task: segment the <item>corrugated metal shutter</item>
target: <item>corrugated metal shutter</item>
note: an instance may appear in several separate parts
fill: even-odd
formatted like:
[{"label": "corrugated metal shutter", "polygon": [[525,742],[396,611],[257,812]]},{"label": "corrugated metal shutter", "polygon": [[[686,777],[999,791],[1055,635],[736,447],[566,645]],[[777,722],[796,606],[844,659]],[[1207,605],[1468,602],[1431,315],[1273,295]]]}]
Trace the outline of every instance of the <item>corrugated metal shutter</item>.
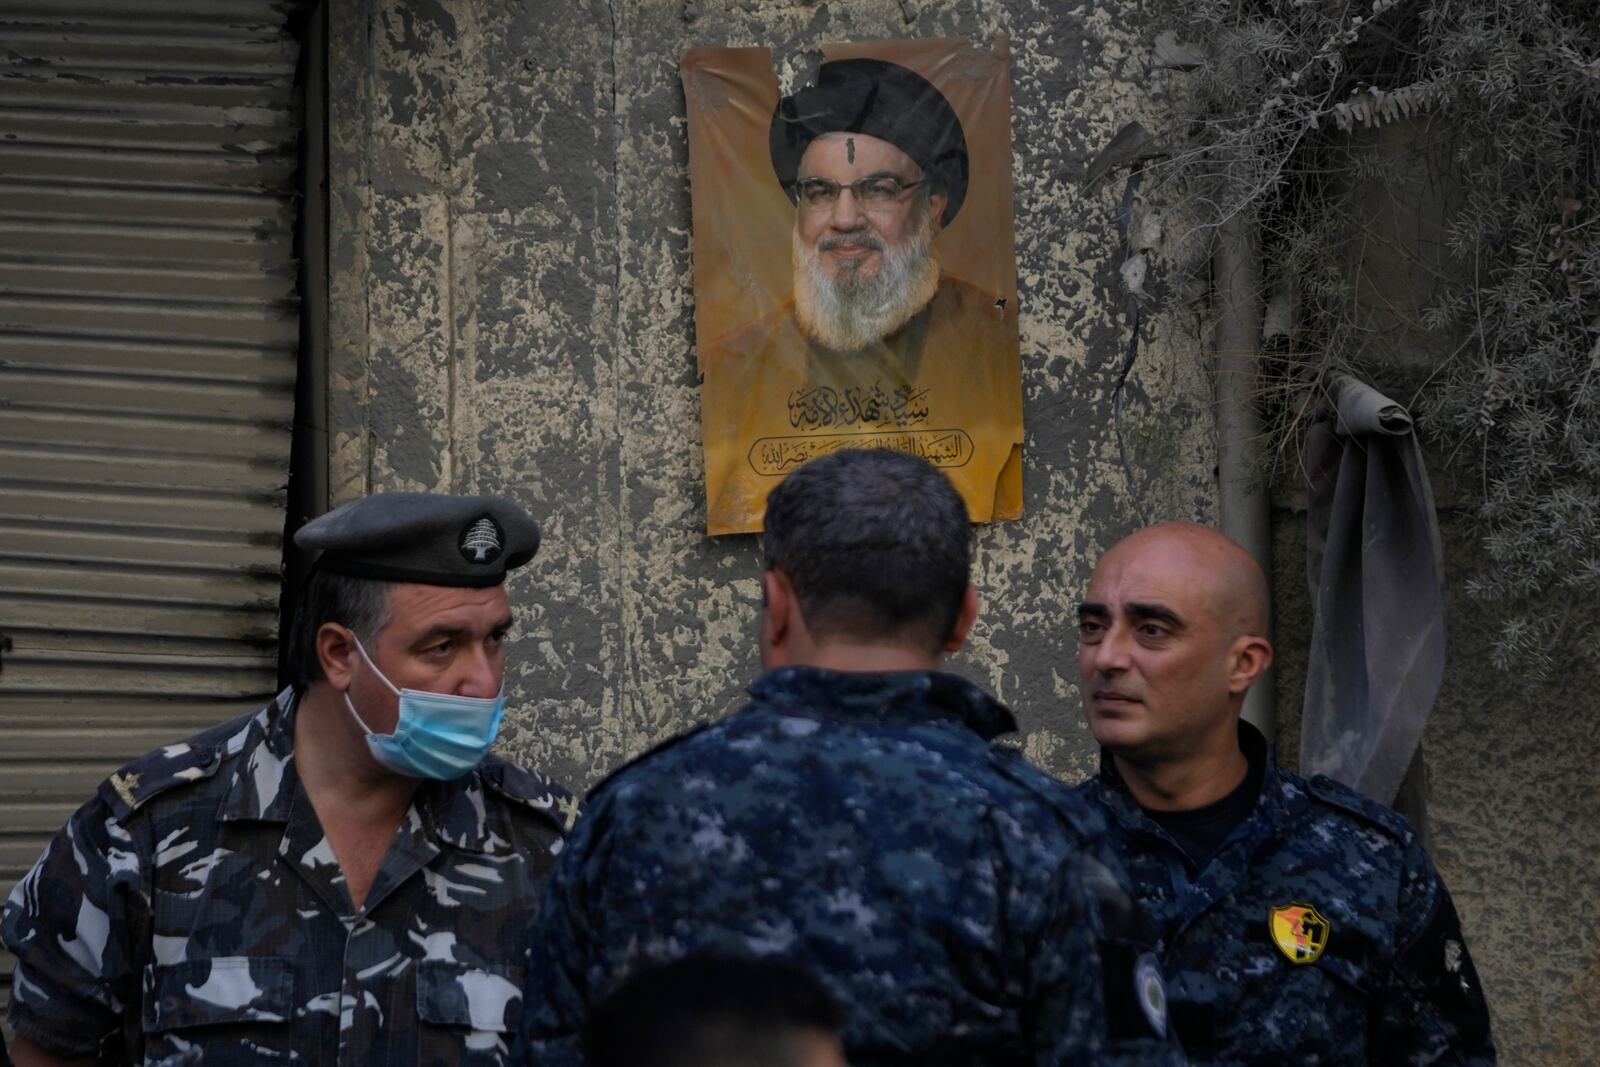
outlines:
[{"label": "corrugated metal shutter", "polygon": [[[299,328],[294,251],[298,122],[289,3],[270,0],[0,0],[0,628],[15,644],[0,662],[0,892],[8,893],[66,817],[119,762],[263,702],[275,685],[281,554]],[[0,1002],[9,990],[10,959],[0,955]]]}]

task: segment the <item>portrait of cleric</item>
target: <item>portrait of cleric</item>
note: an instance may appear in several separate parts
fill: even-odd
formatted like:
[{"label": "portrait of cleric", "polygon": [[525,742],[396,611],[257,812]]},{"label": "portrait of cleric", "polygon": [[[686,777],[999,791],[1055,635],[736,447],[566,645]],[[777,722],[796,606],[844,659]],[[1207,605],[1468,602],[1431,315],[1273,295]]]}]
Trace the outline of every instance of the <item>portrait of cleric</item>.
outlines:
[{"label": "portrait of cleric", "polygon": [[[988,53],[961,39],[838,46],[807,83],[783,95],[761,49],[695,50],[685,57],[695,223],[695,286],[710,534],[758,531],[766,494],[782,477],[808,460],[846,447],[882,447],[918,454],[951,476],[976,522],[1020,515],[1021,400],[1010,192],[1009,69],[1003,43]],[[750,180],[740,192],[730,179],[742,169]]]}]

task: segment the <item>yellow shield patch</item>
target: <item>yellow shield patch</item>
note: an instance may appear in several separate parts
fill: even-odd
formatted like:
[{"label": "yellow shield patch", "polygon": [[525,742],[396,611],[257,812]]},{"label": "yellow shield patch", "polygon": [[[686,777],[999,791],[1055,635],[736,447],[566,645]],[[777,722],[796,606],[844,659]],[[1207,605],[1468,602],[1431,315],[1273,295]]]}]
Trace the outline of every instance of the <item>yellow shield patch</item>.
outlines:
[{"label": "yellow shield patch", "polygon": [[1269,915],[1269,932],[1273,941],[1291,962],[1297,964],[1309,964],[1318,959],[1326,945],[1331,928],[1330,922],[1312,905],[1295,902],[1270,909]]}]

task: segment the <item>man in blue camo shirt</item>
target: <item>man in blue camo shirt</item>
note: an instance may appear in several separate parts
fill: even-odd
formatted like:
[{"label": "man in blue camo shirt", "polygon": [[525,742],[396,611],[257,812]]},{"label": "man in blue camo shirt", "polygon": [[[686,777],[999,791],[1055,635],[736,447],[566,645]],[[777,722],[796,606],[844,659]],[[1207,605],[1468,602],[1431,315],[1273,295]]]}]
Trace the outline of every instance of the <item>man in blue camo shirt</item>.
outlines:
[{"label": "man in blue camo shirt", "polygon": [[672,740],[613,775],[595,790],[557,865],[535,932],[521,1033],[526,1061],[545,1067],[580,1063],[576,1039],[588,1011],[613,985],[641,966],[701,951],[786,957],[821,977],[843,1006],[845,1052],[854,1066],[1169,1064],[1184,1062],[1167,1036],[1162,980],[1128,897],[1092,847],[1105,825],[1066,789],[993,739],[1016,728],[1010,712],[977,686],[939,669],[945,656],[959,650],[979,609],[969,578],[972,537],[964,504],[947,479],[924,461],[891,451],[848,451],[812,461],[777,486],[767,502],[759,639],[765,673],[751,688],[752,702],[727,718]]},{"label": "man in blue camo shirt", "polygon": [[18,960],[9,1012],[17,1067],[87,1064],[228,1067],[282,1062],[324,1065],[504,1063],[516,1030],[529,909],[536,906],[563,832],[577,814],[574,799],[548,779],[488,754],[504,709],[505,634],[512,621],[504,576],[535,555],[538,527],[515,503],[499,498],[389,492],[348,504],[304,526],[295,540],[322,553],[301,602],[291,643],[297,682],[262,709],[151,753],[116,772],[70,820],[4,906],[3,939]]},{"label": "man in blue camo shirt", "polygon": [[1321,775],[1308,780],[1279,768],[1263,736],[1239,717],[1245,692],[1271,663],[1266,580],[1248,552],[1216,531],[1190,524],[1163,524],[1131,535],[1101,559],[1079,611],[1079,675],[1088,723],[1103,750],[1101,774],[1079,791],[1107,815],[1141,903],[1161,932],[1173,1024],[1193,1063],[1219,1067],[1421,1065],[1486,1066],[1496,1061],[1486,1007],[1450,896],[1406,820],[1391,810]]}]

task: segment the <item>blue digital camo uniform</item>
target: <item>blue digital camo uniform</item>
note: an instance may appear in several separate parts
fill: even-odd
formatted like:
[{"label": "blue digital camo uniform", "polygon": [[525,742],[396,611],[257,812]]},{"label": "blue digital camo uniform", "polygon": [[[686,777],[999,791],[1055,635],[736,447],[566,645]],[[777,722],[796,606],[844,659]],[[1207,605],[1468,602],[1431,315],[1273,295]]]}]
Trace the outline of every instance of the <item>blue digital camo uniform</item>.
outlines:
[{"label": "blue digital camo uniform", "polygon": [[1106,757],[1099,777],[1079,789],[1106,812],[1144,911],[1161,930],[1172,1022],[1193,1063],[1223,1067],[1402,1065],[1487,1065],[1496,1062],[1487,1011],[1450,896],[1407,822],[1395,812],[1323,776],[1308,780],[1278,768],[1264,739],[1253,727],[1241,723],[1241,742],[1251,759],[1265,765],[1257,807],[1197,873],[1168,833],[1143,814]]},{"label": "blue digital camo uniform", "polygon": [[113,1063],[146,1063],[200,1045],[205,1067],[285,1061],[313,1064],[493,1064],[505,1060],[519,1015],[528,919],[576,806],[569,794],[542,778],[493,757],[463,779],[423,784],[360,911],[352,907],[338,866],[297,776],[292,756],[294,693],[287,691],[267,708],[146,756],[113,776],[68,823],[5,905],[3,938],[18,960],[9,1018],[18,1032],[63,1057],[105,1055]]},{"label": "blue digital camo uniform", "polygon": [[1010,713],[974,685],[939,673],[850,674],[785,667],[753,685],[754,702],[719,723],[685,735],[622,770],[596,789],[557,866],[535,936],[523,1024],[524,1052],[539,1067],[578,1064],[574,1035],[589,1007],[633,967],[702,949],[785,956],[811,969],[827,982],[846,1011],[845,1045],[853,1065],[1181,1064],[1181,1054],[1156,1034],[1165,1028],[1159,971],[1149,945],[1132,942],[1130,902],[1107,870],[1080,849],[1104,824],[1066,789],[991,738],[1016,728]]}]

